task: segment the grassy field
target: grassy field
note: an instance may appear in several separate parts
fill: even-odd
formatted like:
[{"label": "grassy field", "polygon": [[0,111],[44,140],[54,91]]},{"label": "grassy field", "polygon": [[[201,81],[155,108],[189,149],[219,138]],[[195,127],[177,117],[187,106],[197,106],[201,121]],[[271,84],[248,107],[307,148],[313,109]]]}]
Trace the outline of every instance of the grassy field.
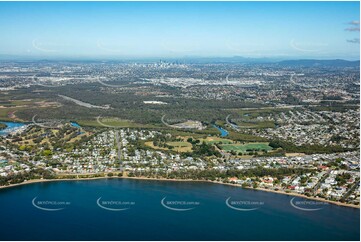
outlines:
[{"label": "grassy field", "polygon": [[191,137],[196,139],[205,138],[208,136],[214,135],[218,135],[220,133],[217,129],[212,127],[202,130],[194,130],[176,129],[169,129],[168,127],[166,128],[160,129],[158,130],[163,130],[166,132],[168,132],[175,136],[178,136],[187,138]]},{"label": "grassy field", "polygon": [[0,108],[0,120],[5,121],[12,121],[14,120],[9,117],[9,113],[12,112],[19,110],[21,109],[19,108],[20,109],[12,108]]},{"label": "grassy field", "polygon": [[224,144],[232,144],[233,142],[232,140],[228,139],[226,139],[218,137],[208,137],[204,139],[200,139],[201,144],[203,141],[207,143],[208,144],[213,144],[222,142]]},{"label": "grassy field", "polygon": [[258,122],[237,122],[237,126],[240,128],[259,128],[257,129],[266,128],[273,128],[275,127],[275,123],[272,121],[260,121]]},{"label": "grassy field", "polygon": [[263,117],[265,118],[271,115],[272,116],[281,112],[289,111],[291,109],[285,108],[261,108],[259,109],[251,109],[247,110],[241,109],[232,109],[230,110],[234,113],[230,115],[230,120],[231,120],[239,126],[239,128],[243,129],[254,128],[260,129],[265,128],[274,128],[276,124],[272,121],[264,119],[265,120],[260,120],[256,119],[259,117]]},{"label": "grassy field", "polygon": [[[191,144],[187,142],[180,141],[178,142],[167,142],[167,144],[174,147],[175,148],[171,149],[172,151],[181,152],[192,152],[192,146]],[[154,149],[163,150],[170,150],[170,149],[163,147],[154,146],[153,142],[152,141],[148,141],[144,143],[145,145],[150,147]]]},{"label": "grassy field", "polygon": [[221,146],[224,151],[233,151],[245,153],[248,150],[257,150],[262,151],[260,150],[265,150],[269,151],[273,149],[267,144],[269,143],[247,143],[245,144],[222,144]]}]

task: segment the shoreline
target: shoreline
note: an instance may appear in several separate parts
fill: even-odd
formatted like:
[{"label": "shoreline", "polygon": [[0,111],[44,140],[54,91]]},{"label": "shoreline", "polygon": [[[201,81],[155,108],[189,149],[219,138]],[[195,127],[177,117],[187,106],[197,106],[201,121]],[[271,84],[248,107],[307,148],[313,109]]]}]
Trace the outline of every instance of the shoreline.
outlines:
[{"label": "shoreline", "polygon": [[289,193],[282,191],[278,191],[262,188],[242,188],[242,186],[238,184],[225,183],[217,181],[202,180],[182,179],[173,179],[159,178],[137,177],[118,177],[115,176],[111,177],[103,177],[81,178],[75,178],[53,179],[37,179],[25,181],[21,183],[16,184],[12,184],[5,186],[0,186],[0,190],[3,189],[26,185],[31,184],[48,182],[71,181],[83,181],[90,180],[113,179],[121,179],[144,180],[160,181],[183,182],[200,182],[217,184],[221,185],[238,187],[244,189],[251,189],[249,190],[268,192],[277,194],[291,196],[300,197],[305,199],[323,202],[334,205],[352,208],[360,209],[360,205],[349,204],[343,203],[336,201],[332,201],[321,198],[313,197],[309,197],[305,195],[291,192]]}]

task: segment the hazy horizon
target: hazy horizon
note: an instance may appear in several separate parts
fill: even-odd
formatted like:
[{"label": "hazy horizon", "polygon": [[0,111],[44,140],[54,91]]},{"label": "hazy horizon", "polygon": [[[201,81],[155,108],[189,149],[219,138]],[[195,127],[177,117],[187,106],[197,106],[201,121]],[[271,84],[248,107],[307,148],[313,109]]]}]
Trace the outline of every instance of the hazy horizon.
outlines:
[{"label": "hazy horizon", "polygon": [[238,56],[253,58],[292,59],[334,59],[359,60],[360,45],[359,40],[359,2],[159,2],[0,2],[0,32],[3,37],[0,41],[0,57],[8,56],[25,58],[64,59],[115,59],[180,58],[231,57]]},{"label": "hazy horizon", "polygon": [[[290,57],[286,58],[276,57],[255,57],[233,56],[181,56],[175,57],[153,56],[146,57],[116,56],[29,56],[7,55],[0,55],[0,61],[43,61],[88,61],[101,62],[105,61],[124,62],[158,62],[162,61],[171,62],[180,62],[205,61],[208,63],[206,60],[213,61],[218,61],[226,63],[247,63],[247,61],[251,63],[253,62],[268,63],[275,63],[283,61],[300,61],[305,60],[326,61],[330,61],[337,60],[353,62],[356,61],[360,62],[360,58],[328,58],[306,57]],[[242,57],[244,59],[241,61]],[[237,60],[235,59],[240,58]]]}]

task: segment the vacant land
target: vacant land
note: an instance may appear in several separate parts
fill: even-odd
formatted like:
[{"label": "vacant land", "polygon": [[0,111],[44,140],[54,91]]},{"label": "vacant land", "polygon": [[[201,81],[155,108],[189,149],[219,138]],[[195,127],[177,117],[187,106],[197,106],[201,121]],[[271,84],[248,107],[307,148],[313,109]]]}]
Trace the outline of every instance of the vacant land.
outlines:
[{"label": "vacant land", "polygon": [[28,120],[25,120],[17,117],[17,112],[19,112],[31,109],[38,110],[44,110],[48,108],[56,108],[62,105],[56,102],[49,102],[45,100],[41,99],[35,99],[13,100],[3,100],[12,96],[8,96],[4,95],[3,97],[0,97],[0,120],[7,121],[30,121],[31,117],[28,118]]}]

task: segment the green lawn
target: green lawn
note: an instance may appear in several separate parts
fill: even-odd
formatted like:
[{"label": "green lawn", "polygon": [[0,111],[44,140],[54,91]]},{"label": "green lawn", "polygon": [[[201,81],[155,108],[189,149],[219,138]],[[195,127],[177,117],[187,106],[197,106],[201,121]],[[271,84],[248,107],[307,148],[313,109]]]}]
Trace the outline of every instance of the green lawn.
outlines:
[{"label": "green lawn", "polygon": [[259,121],[257,122],[237,122],[237,126],[240,128],[256,128],[260,129],[265,128],[273,128],[275,127],[275,123],[272,121]]},{"label": "green lawn", "polygon": [[231,150],[238,152],[247,152],[247,150],[257,150],[262,151],[260,150],[265,150],[269,151],[273,149],[267,144],[269,143],[247,143],[245,144],[222,144],[221,146],[224,151],[233,151]]}]

